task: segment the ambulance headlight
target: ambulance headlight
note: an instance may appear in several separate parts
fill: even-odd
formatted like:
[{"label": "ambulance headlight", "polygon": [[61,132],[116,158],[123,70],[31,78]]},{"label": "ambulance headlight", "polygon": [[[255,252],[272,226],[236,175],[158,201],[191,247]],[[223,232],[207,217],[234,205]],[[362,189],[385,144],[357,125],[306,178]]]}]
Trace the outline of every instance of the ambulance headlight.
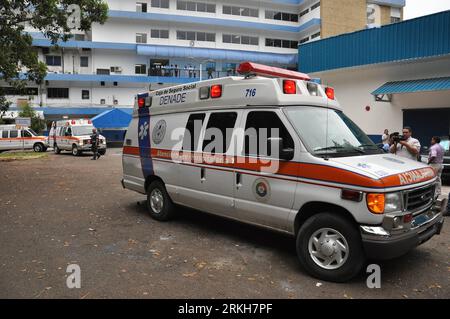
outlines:
[{"label": "ambulance headlight", "polygon": [[391,193],[385,194],[385,213],[388,213],[402,211],[402,198],[401,194],[397,192],[398,193]]}]

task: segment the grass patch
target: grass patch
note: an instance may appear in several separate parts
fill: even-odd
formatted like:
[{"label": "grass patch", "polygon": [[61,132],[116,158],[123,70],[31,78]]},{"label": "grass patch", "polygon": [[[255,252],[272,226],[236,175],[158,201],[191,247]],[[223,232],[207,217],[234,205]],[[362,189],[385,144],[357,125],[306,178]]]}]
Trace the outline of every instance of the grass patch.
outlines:
[{"label": "grass patch", "polygon": [[45,158],[49,155],[48,154],[44,152],[43,153],[29,152],[8,152],[4,153],[0,153],[0,161],[8,161],[25,160],[34,159]]}]

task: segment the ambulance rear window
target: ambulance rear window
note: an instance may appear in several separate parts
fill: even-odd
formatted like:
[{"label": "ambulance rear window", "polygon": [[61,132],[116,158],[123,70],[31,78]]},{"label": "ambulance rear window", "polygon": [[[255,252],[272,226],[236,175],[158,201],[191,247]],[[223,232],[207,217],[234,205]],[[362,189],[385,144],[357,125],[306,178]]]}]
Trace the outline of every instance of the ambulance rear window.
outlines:
[{"label": "ambulance rear window", "polygon": [[2,138],[8,138],[8,135],[9,131],[2,131]]},{"label": "ambulance rear window", "polygon": [[[222,112],[218,113],[211,113],[207,126],[205,136],[203,143],[203,152],[209,152],[213,154],[218,153],[226,153],[230,145],[233,130],[236,122],[237,116],[237,112]],[[220,130],[222,140],[218,135]]]},{"label": "ambulance rear window", "polygon": [[17,138],[18,136],[18,131],[16,130],[11,130],[10,133],[10,138]]}]

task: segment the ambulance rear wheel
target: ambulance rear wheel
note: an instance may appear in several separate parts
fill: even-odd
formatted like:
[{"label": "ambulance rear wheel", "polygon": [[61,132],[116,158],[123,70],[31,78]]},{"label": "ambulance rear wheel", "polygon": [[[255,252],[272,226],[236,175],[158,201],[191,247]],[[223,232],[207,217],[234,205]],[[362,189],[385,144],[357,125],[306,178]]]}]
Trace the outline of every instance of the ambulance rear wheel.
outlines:
[{"label": "ambulance rear wheel", "polygon": [[345,282],[351,279],[360,273],[365,262],[365,256],[363,250],[361,237],[357,227],[350,221],[344,218],[331,213],[320,213],[309,218],[302,226],[297,234],[296,247],[300,263],[307,272],[318,279],[334,282]]},{"label": "ambulance rear wheel", "polygon": [[73,145],[72,148],[72,155],[77,156],[78,156],[82,153],[81,152],[76,145]]},{"label": "ambulance rear wheel", "polygon": [[60,154],[61,152],[61,150],[55,143],[54,148],[54,153],[56,154]]},{"label": "ambulance rear wheel", "polygon": [[171,200],[168,194],[164,185],[161,181],[157,180],[152,182],[149,186],[147,190],[147,203],[150,216],[154,219],[160,221],[167,221],[173,218],[174,214],[174,205]]}]

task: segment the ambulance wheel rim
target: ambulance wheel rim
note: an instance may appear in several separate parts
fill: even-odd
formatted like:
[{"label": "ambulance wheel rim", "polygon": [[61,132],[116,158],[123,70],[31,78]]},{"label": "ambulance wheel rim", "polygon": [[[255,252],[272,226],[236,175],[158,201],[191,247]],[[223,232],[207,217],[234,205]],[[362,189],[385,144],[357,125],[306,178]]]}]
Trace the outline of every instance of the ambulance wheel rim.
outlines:
[{"label": "ambulance wheel rim", "polygon": [[38,144],[37,143],[34,147],[34,151],[37,152],[41,152],[42,150],[41,146]]},{"label": "ambulance wheel rim", "polygon": [[78,149],[75,145],[72,149],[72,154],[74,155],[78,155]]},{"label": "ambulance wheel rim", "polygon": [[151,208],[154,213],[159,214],[162,212],[164,205],[164,198],[162,192],[158,189],[153,189],[150,195],[150,204]]},{"label": "ambulance wheel rim", "polygon": [[308,248],[311,259],[313,260],[315,264],[324,269],[331,270],[337,269],[344,265],[348,258],[349,254],[349,246],[344,236],[336,230],[331,228],[321,228],[312,234],[308,243]]}]

